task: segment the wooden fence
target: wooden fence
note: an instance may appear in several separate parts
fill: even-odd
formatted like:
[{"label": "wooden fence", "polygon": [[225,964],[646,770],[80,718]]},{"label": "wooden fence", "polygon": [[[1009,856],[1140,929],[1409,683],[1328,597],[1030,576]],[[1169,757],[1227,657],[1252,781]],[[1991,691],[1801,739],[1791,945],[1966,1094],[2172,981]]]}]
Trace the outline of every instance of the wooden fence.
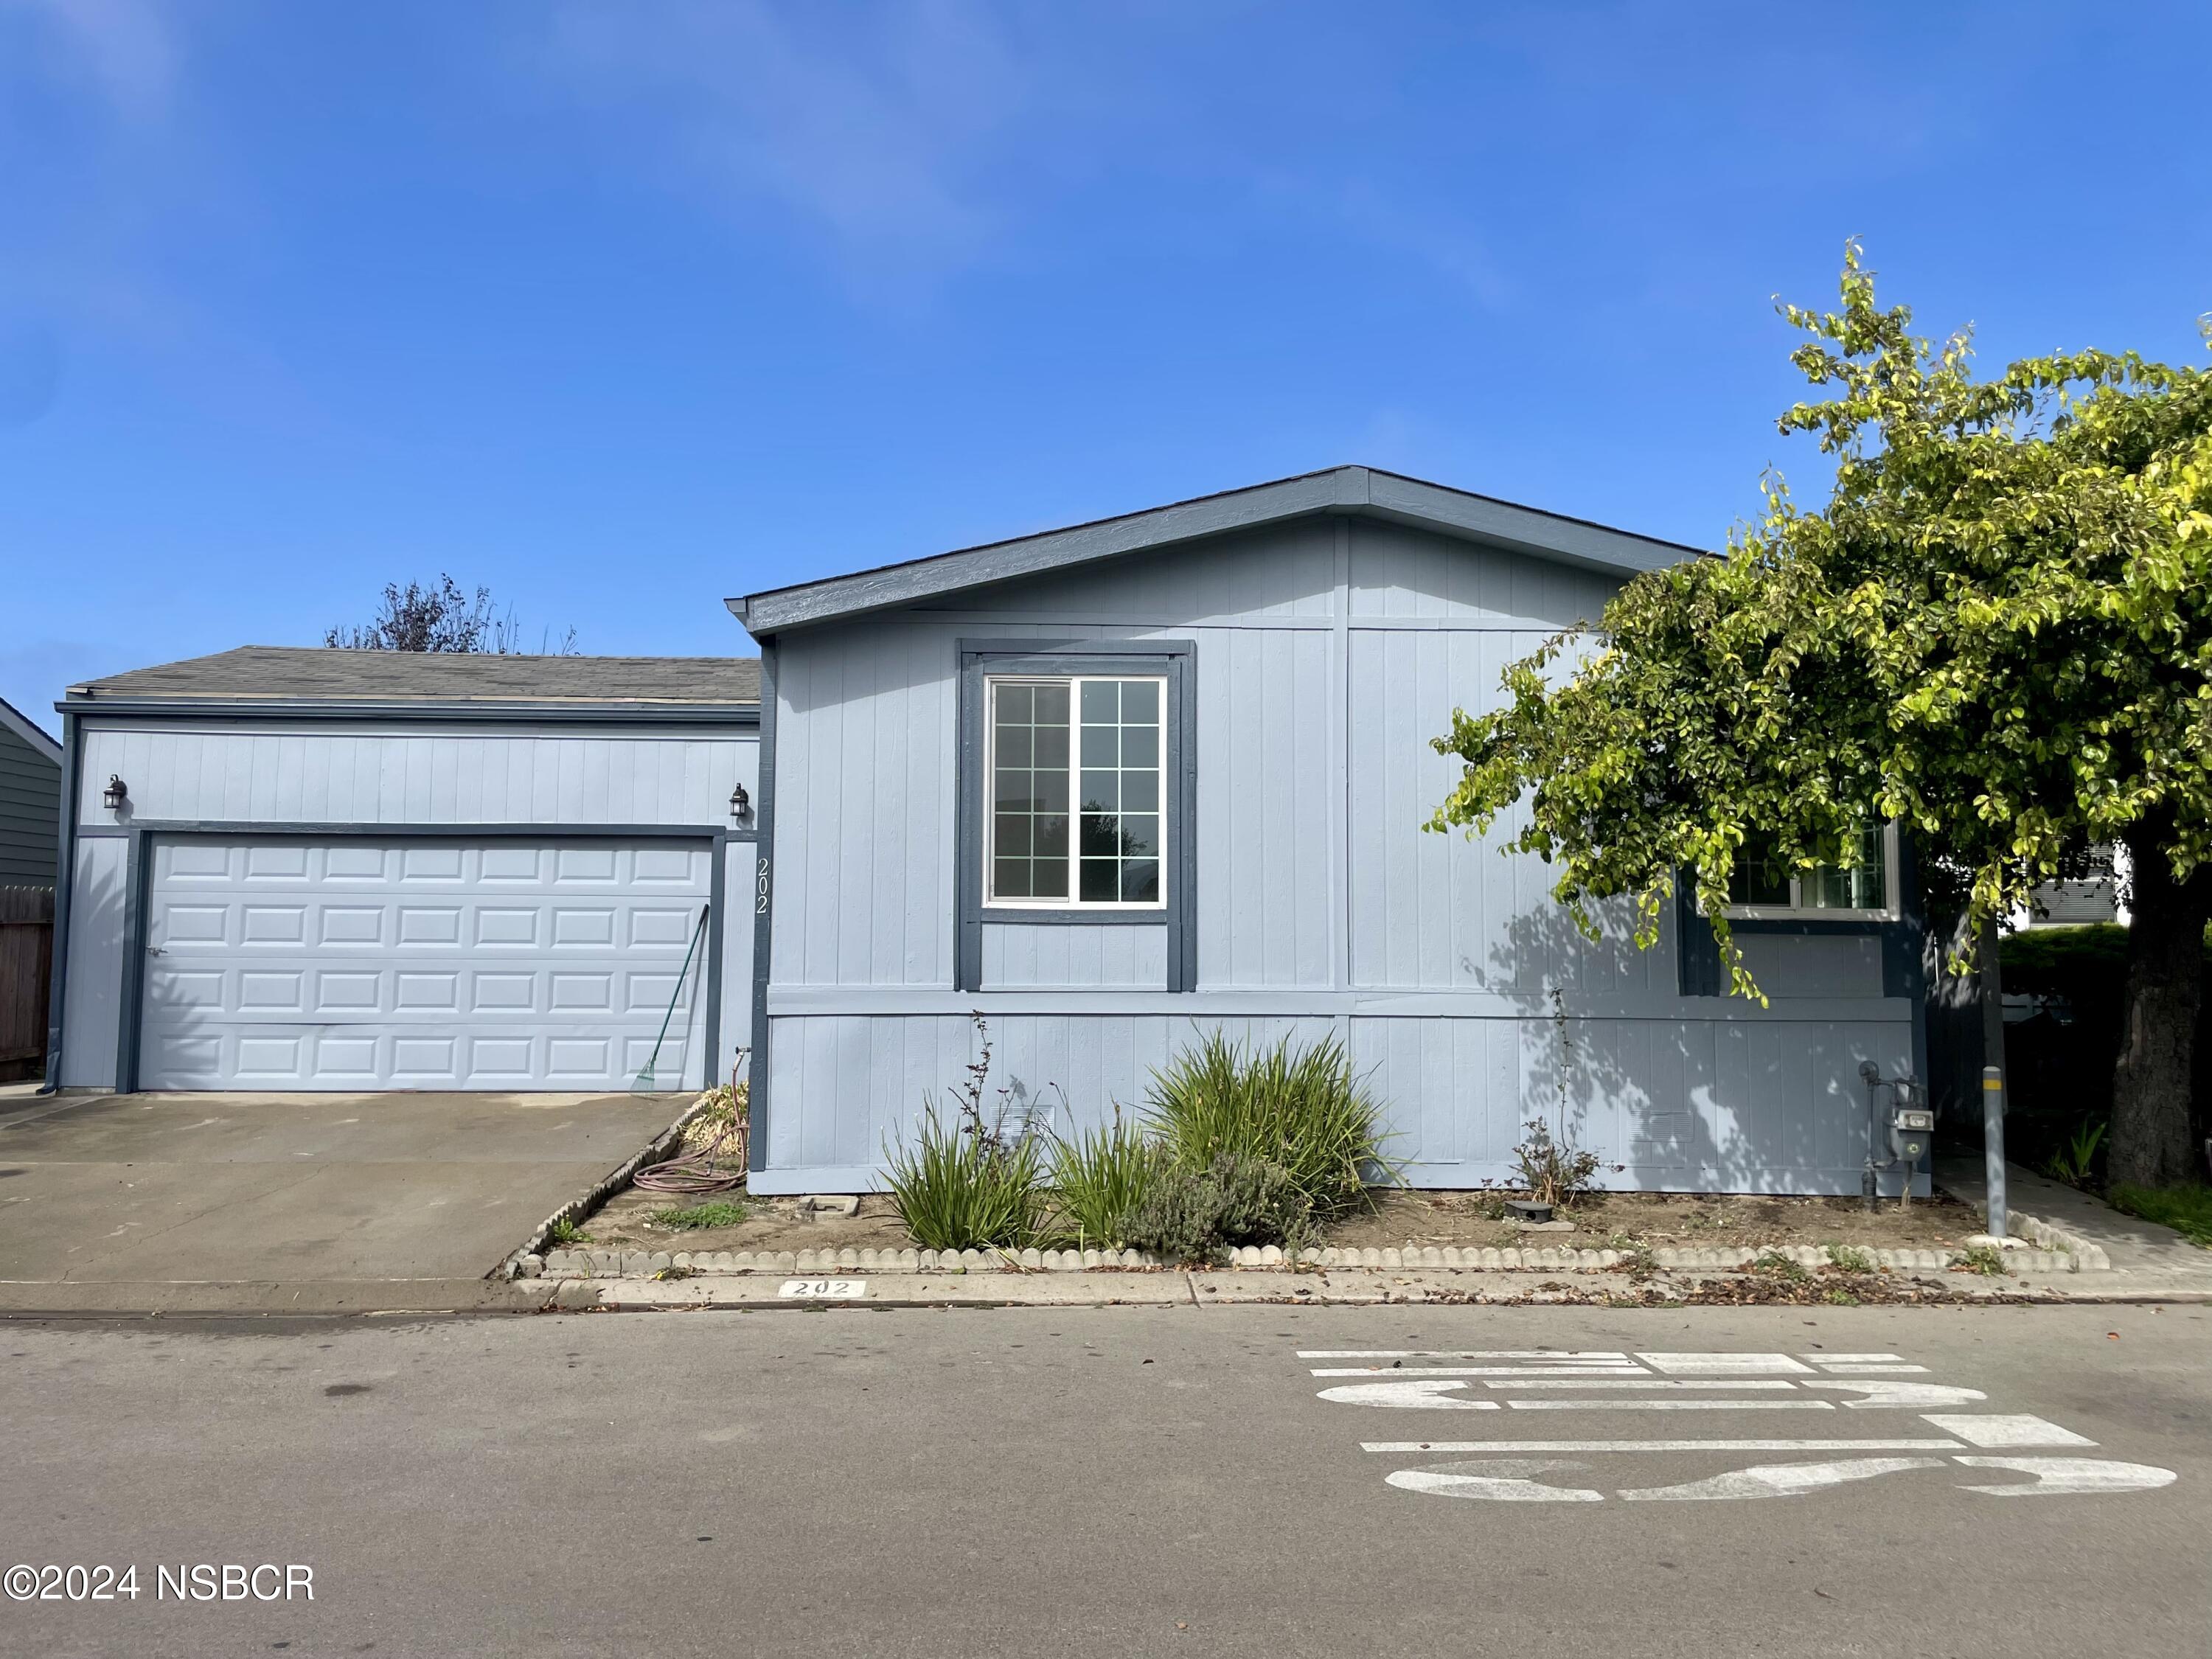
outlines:
[{"label": "wooden fence", "polygon": [[41,1075],[46,1055],[54,913],[54,890],[45,887],[0,886],[0,1081]]}]

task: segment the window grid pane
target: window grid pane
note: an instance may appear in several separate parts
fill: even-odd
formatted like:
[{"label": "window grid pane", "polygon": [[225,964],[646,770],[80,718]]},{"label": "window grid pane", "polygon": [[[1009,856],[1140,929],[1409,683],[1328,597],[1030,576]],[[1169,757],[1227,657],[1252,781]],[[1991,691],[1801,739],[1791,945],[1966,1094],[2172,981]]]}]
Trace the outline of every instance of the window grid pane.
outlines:
[{"label": "window grid pane", "polygon": [[1158,679],[1078,678],[1068,682],[989,681],[992,783],[987,817],[991,844],[987,861],[990,899],[1066,902],[1089,905],[1156,905],[1161,902],[1164,828],[1162,769],[1164,683]]},{"label": "window grid pane", "polygon": [[1739,850],[1730,883],[1729,902],[1738,907],[1808,911],[1828,910],[1883,911],[1888,906],[1887,832],[1879,827],[1863,832],[1853,863],[1844,867],[1819,863],[1808,870],[1790,870],[1776,854],[1771,837],[1749,834]]},{"label": "window grid pane", "polygon": [[1063,899],[1066,896],[1068,695],[1066,685],[993,682],[991,689],[993,781],[990,808],[993,850],[989,868],[991,897],[1012,900]]}]

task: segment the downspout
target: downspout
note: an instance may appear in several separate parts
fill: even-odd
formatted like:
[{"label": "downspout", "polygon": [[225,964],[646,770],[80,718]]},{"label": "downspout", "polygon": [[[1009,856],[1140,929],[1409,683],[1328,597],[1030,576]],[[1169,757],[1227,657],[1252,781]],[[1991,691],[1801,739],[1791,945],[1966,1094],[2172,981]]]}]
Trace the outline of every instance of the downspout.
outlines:
[{"label": "downspout", "polygon": [[67,963],[76,846],[76,823],[81,786],[82,755],[76,716],[66,704],[57,704],[63,719],[62,786],[58,828],[58,837],[53,932],[51,950],[48,1042],[46,1074],[38,1094],[52,1095],[60,1087]]}]

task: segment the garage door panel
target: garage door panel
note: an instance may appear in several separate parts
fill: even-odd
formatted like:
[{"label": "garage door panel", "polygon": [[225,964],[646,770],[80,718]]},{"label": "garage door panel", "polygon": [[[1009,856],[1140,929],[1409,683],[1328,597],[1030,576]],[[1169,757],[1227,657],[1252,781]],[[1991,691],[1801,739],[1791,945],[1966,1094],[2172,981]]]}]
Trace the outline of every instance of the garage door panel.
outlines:
[{"label": "garage door panel", "polygon": [[712,865],[705,848],[601,844],[204,842],[155,841],[140,1081],[148,1088],[622,1088],[647,1062],[672,997],[677,1012],[653,1069],[665,1086],[683,1085],[704,1007],[704,960],[684,967],[707,895]]}]

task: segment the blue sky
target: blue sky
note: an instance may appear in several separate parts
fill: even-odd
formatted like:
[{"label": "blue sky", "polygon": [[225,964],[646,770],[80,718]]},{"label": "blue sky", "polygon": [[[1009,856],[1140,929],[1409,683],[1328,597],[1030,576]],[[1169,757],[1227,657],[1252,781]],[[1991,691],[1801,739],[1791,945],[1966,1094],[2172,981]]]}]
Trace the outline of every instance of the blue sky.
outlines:
[{"label": "blue sky", "polygon": [[1356,460],[1684,541],[1713,545],[1754,505],[1762,468],[1815,481],[1816,457],[1771,424],[1798,391],[1770,298],[1826,299],[1847,234],[1930,332],[1972,323],[1984,360],[2092,343],[2203,362],[2194,319],[2212,307],[2212,152],[2200,111],[2212,8],[2192,5],[1197,4],[500,3],[255,4],[240,0],[0,0],[0,695],[42,720],[68,681],[247,643],[307,643],[369,612],[383,582],[452,573],[595,653],[749,652],[723,596]]}]

